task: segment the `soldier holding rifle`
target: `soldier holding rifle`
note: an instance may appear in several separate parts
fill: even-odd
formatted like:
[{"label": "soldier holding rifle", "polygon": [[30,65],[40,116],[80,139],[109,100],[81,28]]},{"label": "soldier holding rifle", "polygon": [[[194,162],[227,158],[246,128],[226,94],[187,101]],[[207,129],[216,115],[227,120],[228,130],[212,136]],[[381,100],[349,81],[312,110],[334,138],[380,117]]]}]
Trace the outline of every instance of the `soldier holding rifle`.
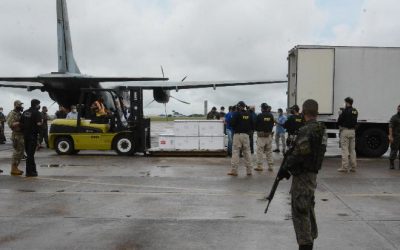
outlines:
[{"label": "soldier holding rifle", "polygon": [[315,203],[315,199],[314,195],[317,184],[316,180],[318,172],[321,167],[323,158],[326,150],[327,140],[326,129],[324,125],[316,121],[318,113],[318,103],[314,100],[310,99],[303,102],[303,112],[306,123],[299,131],[292,148],[287,153],[283,161],[270,194],[266,199],[270,202],[272,199],[277,186],[280,180],[284,178],[289,179],[292,175],[291,197],[292,215],[294,227],[296,234],[297,241],[299,245],[299,250],[304,250],[313,249],[313,244],[318,234],[314,210]]}]

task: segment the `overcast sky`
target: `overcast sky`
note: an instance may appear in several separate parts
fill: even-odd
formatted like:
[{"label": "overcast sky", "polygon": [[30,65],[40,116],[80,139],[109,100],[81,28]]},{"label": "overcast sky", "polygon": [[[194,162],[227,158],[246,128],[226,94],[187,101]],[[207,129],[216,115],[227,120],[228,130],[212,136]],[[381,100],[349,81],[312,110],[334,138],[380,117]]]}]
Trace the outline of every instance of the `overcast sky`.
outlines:
[{"label": "overcast sky", "polygon": [[[296,45],[303,44],[333,45],[400,46],[400,24],[398,17],[400,2],[395,0],[194,0],[67,0],[74,55],[82,73],[103,76],[144,76],[161,77],[160,64],[171,81],[179,81],[186,75],[188,80],[286,80],[287,68],[287,52]],[[35,76],[57,70],[56,0],[0,0],[0,76]],[[241,100],[256,106],[265,101],[275,109],[286,106],[286,83],[273,85],[232,87],[200,90],[182,90],[171,95],[192,103],[187,105],[171,100],[167,105],[168,112],[175,110],[185,114],[202,113],[204,100],[208,100],[209,107],[234,104]],[[11,109],[13,101],[17,98],[28,104],[32,97],[38,97],[47,107],[53,103],[46,93],[0,88],[1,93],[0,104],[7,112]],[[145,114],[159,114],[165,112],[162,104],[153,103],[145,109]],[[145,94],[145,104],[152,101],[152,92]],[[57,105],[50,108],[53,114]]]}]

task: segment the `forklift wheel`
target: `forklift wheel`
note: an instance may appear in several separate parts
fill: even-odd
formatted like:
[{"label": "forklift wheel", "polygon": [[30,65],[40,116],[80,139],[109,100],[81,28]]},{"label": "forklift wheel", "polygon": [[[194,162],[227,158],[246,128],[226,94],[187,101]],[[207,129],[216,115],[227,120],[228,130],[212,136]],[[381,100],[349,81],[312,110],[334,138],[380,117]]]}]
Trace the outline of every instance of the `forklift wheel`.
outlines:
[{"label": "forklift wheel", "polygon": [[134,152],[134,146],[133,139],[130,137],[126,135],[119,135],[115,140],[115,148],[116,152],[120,155],[132,155]]},{"label": "forklift wheel", "polygon": [[58,155],[69,155],[73,153],[75,151],[73,143],[71,139],[67,137],[59,137],[61,138],[57,138],[55,142],[55,149]]}]

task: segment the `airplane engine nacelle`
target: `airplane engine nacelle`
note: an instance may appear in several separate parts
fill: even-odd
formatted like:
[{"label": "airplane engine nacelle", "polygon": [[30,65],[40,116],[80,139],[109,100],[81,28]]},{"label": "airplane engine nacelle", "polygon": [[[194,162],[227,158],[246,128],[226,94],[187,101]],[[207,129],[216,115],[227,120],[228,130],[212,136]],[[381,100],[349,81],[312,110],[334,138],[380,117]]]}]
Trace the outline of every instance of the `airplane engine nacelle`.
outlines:
[{"label": "airplane engine nacelle", "polygon": [[153,97],[156,102],[161,103],[168,103],[170,98],[170,92],[169,90],[165,90],[161,88],[155,88],[157,89],[153,89]]}]

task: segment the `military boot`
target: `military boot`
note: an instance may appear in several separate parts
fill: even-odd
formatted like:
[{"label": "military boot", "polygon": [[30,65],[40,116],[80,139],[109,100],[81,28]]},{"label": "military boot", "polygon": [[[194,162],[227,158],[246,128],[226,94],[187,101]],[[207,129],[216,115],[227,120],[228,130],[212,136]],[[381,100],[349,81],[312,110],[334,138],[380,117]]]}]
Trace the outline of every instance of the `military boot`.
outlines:
[{"label": "military boot", "polygon": [[312,250],[313,249],[313,245],[299,245],[299,250]]},{"label": "military boot", "polygon": [[394,169],[394,160],[390,160],[390,169]]},{"label": "military boot", "polygon": [[11,166],[11,170],[10,174],[13,175],[22,175],[24,172],[22,170],[18,169],[18,166],[14,164]]}]

